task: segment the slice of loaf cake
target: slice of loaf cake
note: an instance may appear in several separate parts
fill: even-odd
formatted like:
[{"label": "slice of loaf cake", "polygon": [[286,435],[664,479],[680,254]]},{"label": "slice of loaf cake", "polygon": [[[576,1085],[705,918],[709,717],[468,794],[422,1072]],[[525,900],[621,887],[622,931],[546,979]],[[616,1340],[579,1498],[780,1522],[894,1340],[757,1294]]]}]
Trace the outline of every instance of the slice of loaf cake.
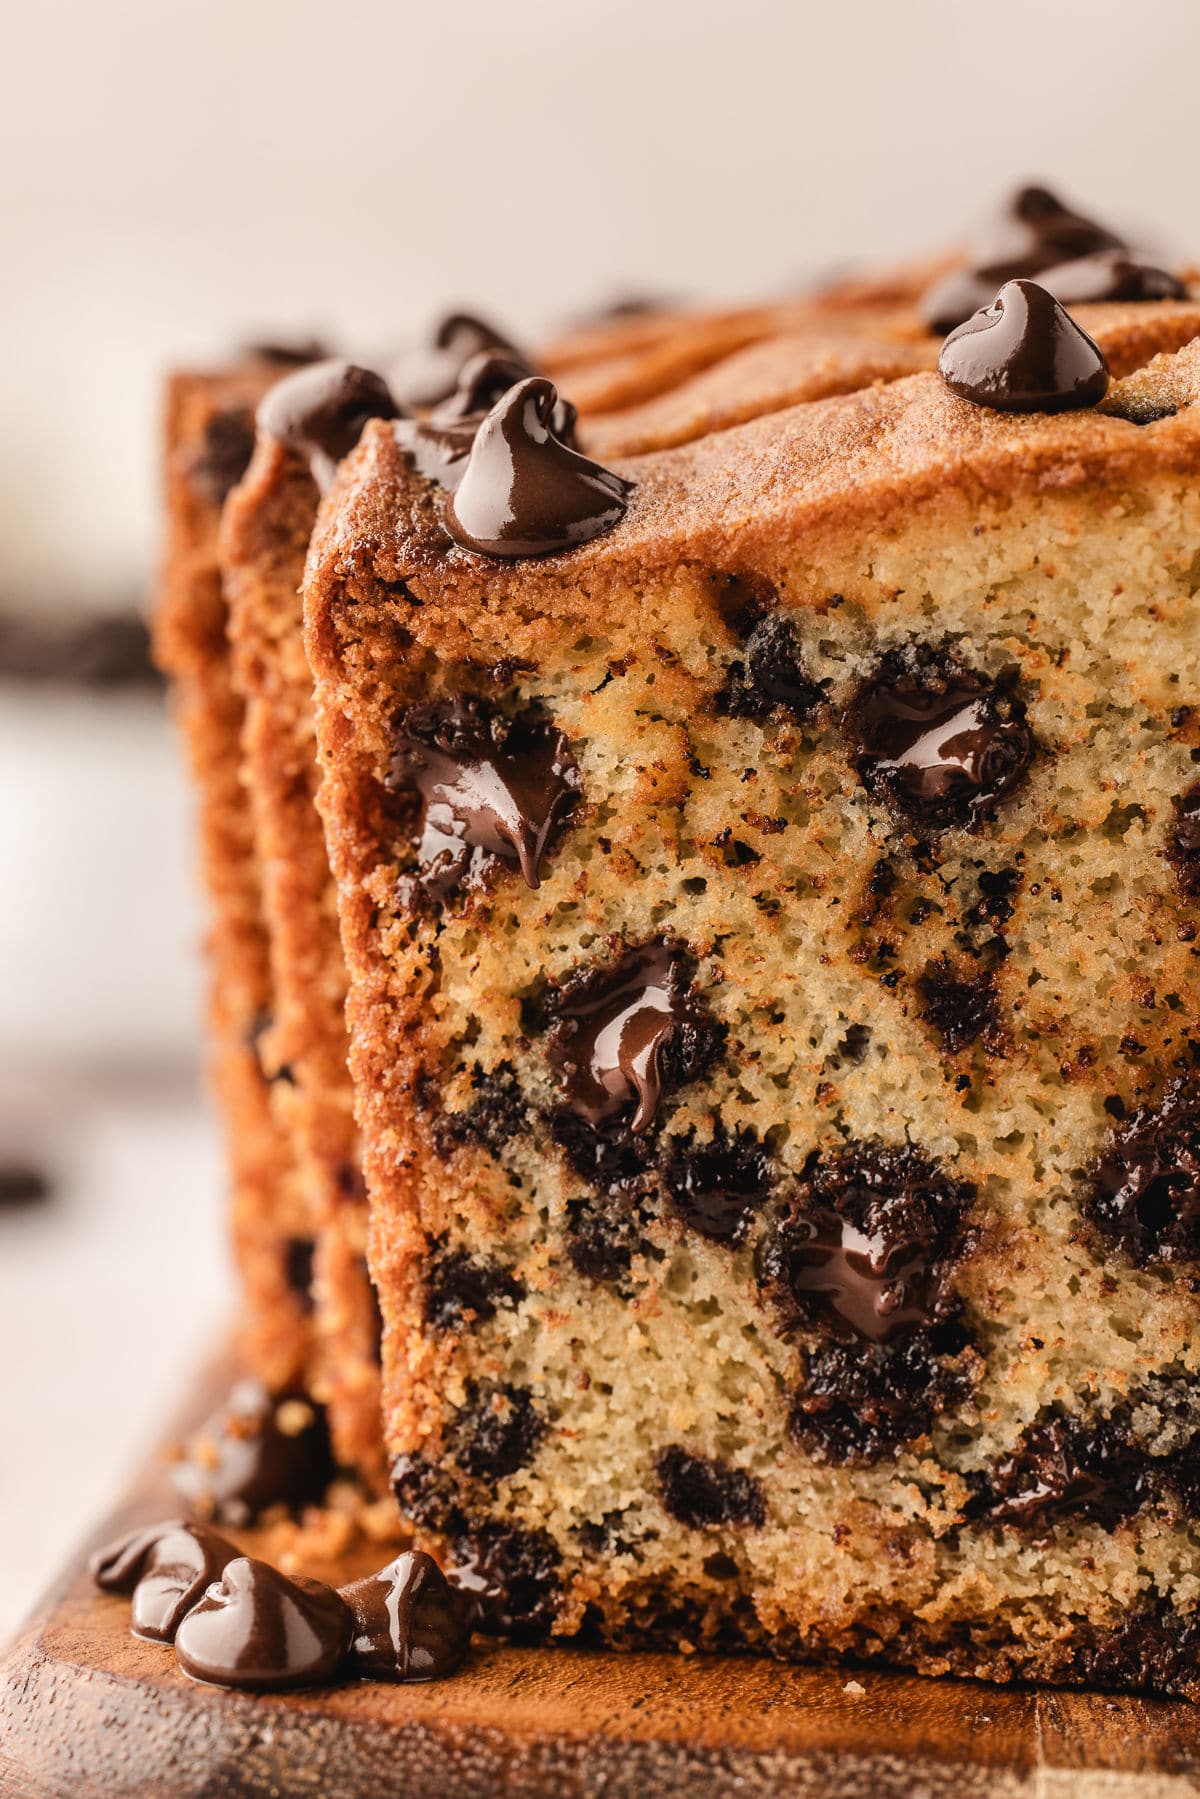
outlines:
[{"label": "slice of loaf cake", "polygon": [[385,1431],[401,1505],[473,1568],[497,1624],[512,1631],[886,1657],[928,1670],[1194,1689],[1200,1334],[1196,1315],[1198,1076],[1194,817],[1200,693],[1200,359],[1195,308],[1182,302],[1094,310],[1084,321],[1117,376],[1101,409],[1025,416],[971,405],[929,370],[598,469],[572,458],[543,384],[527,384],[491,413],[451,494],[415,470],[411,432],[374,422],[338,476],[310,551],[306,595],[327,827],[351,986],[352,1065],[373,1208],[371,1258],[384,1318]]},{"label": "slice of loaf cake", "polygon": [[[300,583],[320,493],[311,465],[331,468],[337,454],[353,445],[367,416],[395,411],[381,382],[345,365],[322,362],[275,385],[259,410],[265,420],[248,471],[225,505],[220,544],[234,676],[246,710],[241,740],[244,780],[252,805],[274,996],[274,1051],[289,1070],[287,1127],[310,1207],[316,1244],[312,1284],[316,1341],[310,1377],[311,1391],[326,1407],[334,1451],[343,1467],[357,1470],[373,1490],[386,1487],[380,1430],[379,1315],[366,1264],[366,1202],[346,1059],[345,982],[333,887],[314,798],[317,772],[311,677],[303,646]],[[297,415],[323,407],[326,417],[325,448],[288,443]],[[299,383],[299,401],[287,406]]]},{"label": "slice of loaf cake", "polygon": [[[224,653],[207,667],[211,680],[233,686],[240,701],[240,777],[254,829],[243,874],[261,888],[262,922],[266,930],[273,1058],[288,1077],[275,1088],[273,1112],[304,1185],[315,1249],[309,1260],[315,1341],[308,1384],[326,1408],[336,1457],[375,1488],[386,1483],[380,1426],[378,1311],[366,1264],[367,1209],[346,1059],[345,976],[337,925],[336,896],[314,799],[317,774],[311,676],[303,646],[300,583],[319,497],[341,455],[354,445],[367,417],[397,410],[381,379],[342,363],[324,362],[279,379],[259,405],[258,443],[249,467],[224,502],[216,558],[228,618],[229,668]],[[932,348],[834,335],[837,302],[822,302],[819,334],[799,332],[793,308],[791,336],[767,340],[735,357],[663,394],[580,426],[584,440],[607,455],[686,440],[723,424],[930,365]],[[623,332],[591,364],[600,388],[601,372],[616,363],[627,391],[634,391]],[[525,364],[494,330],[474,320],[464,350],[488,339],[516,358],[506,381]],[[724,318],[691,320],[690,332],[723,341]],[[455,357],[444,352],[437,358],[443,384],[455,370]],[[478,387],[478,351],[466,377]],[[405,368],[411,382],[418,366],[410,357]],[[419,370],[429,384],[428,357]]]},{"label": "slice of loaf cake", "polygon": [[209,1030],[212,1077],[224,1123],[229,1163],[231,1236],[242,1288],[241,1337],[247,1364],[272,1387],[282,1389],[305,1376],[310,1346],[312,1221],[286,1128],[275,1103],[288,1075],[272,1044],[273,994],[253,826],[241,777],[242,704],[232,679],[218,547],[220,513],[228,493],[245,472],[254,445],[254,406],[290,360],[287,352],[264,351],[219,372],[179,372],[168,385],[165,425],[166,534],[154,624],[156,659],[170,678],[174,705],[197,795],[200,864],[208,911]]}]

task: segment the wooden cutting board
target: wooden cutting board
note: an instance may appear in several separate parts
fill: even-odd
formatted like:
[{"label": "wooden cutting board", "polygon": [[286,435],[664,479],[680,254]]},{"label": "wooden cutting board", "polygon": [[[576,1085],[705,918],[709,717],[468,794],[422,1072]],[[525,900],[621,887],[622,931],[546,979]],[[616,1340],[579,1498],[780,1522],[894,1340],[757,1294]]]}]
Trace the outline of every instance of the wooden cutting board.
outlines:
[{"label": "wooden cutting board", "polygon": [[[575,1799],[583,1794],[625,1799],[803,1796],[810,1799],[1163,1799],[1200,1793],[1200,1708],[1134,1697],[1006,1688],[872,1672],[788,1667],[760,1659],[475,1647],[464,1672],[441,1683],[408,1687],[359,1683],[308,1695],[255,1696],[196,1686],[179,1673],[172,1649],[129,1636],[127,1600],[93,1591],[84,1569],[87,1551],[121,1531],[177,1512],[159,1454],[140,1475],[126,1504],[97,1528],[0,1663],[0,1795],[15,1799],[290,1799],[291,1794],[336,1799]],[[229,1363],[205,1370],[171,1442],[208,1412],[230,1377]],[[231,1533],[251,1549],[254,1533]]]}]

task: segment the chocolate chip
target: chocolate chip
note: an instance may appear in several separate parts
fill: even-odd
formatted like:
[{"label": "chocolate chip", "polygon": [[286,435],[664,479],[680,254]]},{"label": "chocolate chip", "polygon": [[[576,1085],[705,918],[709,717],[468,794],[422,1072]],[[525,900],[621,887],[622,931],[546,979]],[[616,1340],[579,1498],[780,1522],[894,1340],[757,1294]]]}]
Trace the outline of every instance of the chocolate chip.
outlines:
[{"label": "chocolate chip", "polygon": [[1173,866],[1180,889],[1189,898],[1200,898],[1200,781],[1191,786],[1174,801],[1175,817],[1168,829],[1165,854]]},{"label": "chocolate chip", "polygon": [[708,1143],[694,1143],[694,1132],[673,1140],[663,1173],[673,1209],[689,1228],[714,1241],[735,1245],[744,1240],[752,1222],[770,1192],[773,1179],[772,1158],[752,1131],[739,1129],[729,1136],[719,1124]]},{"label": "chocolate chip", "polygon": [[922,827],[940,829],[955,826],[975,829],[991,817],[1000,801],[1017,788],[1031,764],[1036,746],[1023,703],[1008,687],[958,663],[948,652],[928,651],[910,653],[889,652],[847,709],[844,722],[864,786]]},{"label": "chocolate chip", "polygon": [[977,879],[979,899],[964,915],[964,922],[972,931],[988,925],[997,933],[1013,918],[1015,907],[1014,902],[1022,877],[1019,868],[1009,867],[994,871],[980,870]]},{"label": "chocolate chip", "polygon": [[373,372],[336,358],[303,368],[274,385],[258,405],[257,428],[305,461],[314,480],[323,493],[331,486],[338,462],[356,446],[367,422],[373,418],[393,419],[400,411],[384,380]]},{"label": "chocolate chip", "polygon": [[47,1198],[52,1190],[48,1175],[31,1164],[15,1163],[0,1164],[0,1208],[10,1208],[14,1210],[39,1203]]},{"label": "chocolate chip", "polygon": [[824,699],[822,687],[807,675],[795,622],[784,613],[773,613],[756,625],[746,642],[743,658],[731,662],[726,683],[716,698],[718,711],[730,716],[763,720],[780,713],[800,723],[809,718]]},{"label": "chocolate chip", "polygon": [[236,408],[213,414],[204,428],[202,443],[190,465],[192,482],[213,505],[221,505],[231,490],[244,476],[253,454],[255,435],[253,415],[247,408]]},{"label": "chocolate chip", "polygon": [[569,1202],[566,1209],[565,1250],[571,1266],[585,1279],[618,1286],[630,1269],[634,1258],[646,1252],[646,1212],[637,1193],[616,1190]]},{"label": "chocolate chip", "polygon": [[1125,1692],[1132,1690],[1183,1696],[1194,1694],[1195,1670],[1200,1650],[1200,1612],[1179,1612],[1165,1596],[1152,1603],[1142,1605],[1112,1628],[1086,1626],[1076,1619],[1071,1630],[1055,1644],[1052,1678],[1074,1685]]},{"label": "chocolate chip", "polygon": [[[421,475],[451,493],[461,481],[478,431],[489,411],[512,387],[536,373],[517,352],[481,351],[463,365],[454,392],[427,417],[398,420],[395,427],[396,441]],[[575,409],[560,399],[551,425],[558,437],[575,448]]]},{"label": "chocolate chip", "polygon": [[1064,306],[1109,302],[1183,300],[1188,297],[1187,287],[1173,275],[1125,250],[1109,249],[1060,263],[1038,273],[1038,282]]},{"label": "chocolate chip", "polygon": [[914,1147],[867,1143],[811,1157],[802,1179],[758,1248],[758,1281],[785,1323],[830,1331],[843,1340],[880,1344],[940,1321],[952,1313],[956,1303],[948,1284],[949,1271],[962,1252],[962,1225],[975,1193],[971,1184],[954,1180]]},{"label": "chocolate chip", "polygon": [[432,1557],[420,1551],[404,1551],[380,1571],[339,1589],[339,1595],[354,1617],[350,1654],[355,1670],[370,1678],[402,1682],[426,1681],[445,1677],[460,1667],[469,1646],[471,1605],[463,1593],[450,1585]]},{"label": "chocolate chip", "polygon": [[630,1193],[644,1186],[643,1178],[653,1159],[653,1145],[646,1134],[633,1135],[626,1121],[608,1120],[594,1126],[568,1107],[556,1107],[548,1116],[551,1138],[562,1151],[569,1166],[602,1194]]},{"label": "chocolate chip", "polygon": [[548,1635],[557,1613],[560,1588],[561,1555],[548,1534],[487,1521],[463,1532],[456,1544],[453,1564],[446,1569],[447,1579],[474,1603],[476,1628],[521,1643],[541,1640]]},{"label": "chocolate chip", "polygon": [[1126,249],[1123,240],[1106,228],[1067,207],[1045,187],[1027,186],[1019,189],[1006,201],[975,250],[971,264],[939,278],[920,300],[920,311],[930,329],[943,336],[982,307],[989,305],[1001,286],[1014,278],[1034,276],[1061,263],[1106,251]]},{"label": "chocolate chip", "polygon": [[527,708],[508,718],[482,698],[460,696],[407,709],[395,723],[388,783],[392,790],[417,794],[421,809],[417,849],[418,875],[401,879],[400,897],[409,904],[421,897],[439,903],[459,889],[482,887],[499,865],[518,869],[529,888],[539,887],[544,859],[569,822],[581,795],[581,778],[564,734],[536,708]]},{"label": "chocolate chip", "polygon": [[937,1033],[945,1050],[951,1055],[960,1053],[980,1040],[990,1054],[1002,1054],[1007,1044],[1000,1020],[998,998],[993,975],[985,970],[961,974],[944,955],[928,963],[915,986],[927,1004],[920,1015]]},{"label": "chocolate chip", "polygon": [[452,1451],[459,1466],[470,1476],[492,1482],[510,1475],[530,1463],[547,1428],[527,1388],[508,1385],[468,1382],[464,1406],[459,1411],[449,1433]]},{"label": "chocolate chip", "polygon": [[692,985],[688,959],[681,947],[663,938],[627,950],[613,966],[579,969],[551,995],[546,1008],[551,1024],[547,1037],[547,1058],[565,1100],[589,1125],[600,1126],[619,1121],[636,1136],[653,1124],[664,1096],[703,1074],[718,1056],[725,1033]]},{"label": "chocolate chip", "polygon": [[303,1311],[311,1314],[314,1304],[313,1280],[314,1272],[315,1241],[310,1238],[289,1238],[284,1245],[284,1275],[290,1289],[300,1301]]},{"label": "chocolate chip", "polygon": [[1154,1472],[1148,1457],[1113,1422],[1057,1418],[1027,1428],[1013,1453],[1001,1458],[980,1482],[965,1512],[971,1521],[1012,1526],[1046,1536],[1060,1520],[1101,1522],[1108,1528],[1134,1513],[1153,1496]]},{"label": "chocolate chip", "polygon": [[1142,1267],[1200,1258],[1200,1092],[1181,1078],[1170,1083],[1158,1105],[1141,1107],[1109,1139],[1106,1149],[1085,1177],[1082,1212],[1103,1238],[1121,1249],[1135,1265]]},{"label": "chocolate chip", "polygon": [[614,527],[624,516],[633,484],[586,458],[554,433],[557,389],[544,377],[531,377],[501,396],[479,427],[461,481],[445,505],[444,522],[448,534],[459,546],[483,555],[510,558],[544,555],[577,546]]},{"label": "chocolate chip", "polygon": [[527,1124],[527,1105],[511,1063],[503,1062],[487,1073],[477,1063],[470,1077],[475,1097],[463,1112],[442,1114],[434,1122],[435,1143],[440,1154],[449,1155],[457,1144],[479,1141],[497,1155],[506,1144],[522,1134]]},{"label": "chocolate chip", "polygon": [[131,1625],[134,1635],[158,1641],[172,1641],[181,1620],[239,1551],[232,1543],[203,1525],[171,1520],[127,1534],[93,1554],[89,1564],[90,1575],[101,1590],[132,1595]]},{"label": "chocolate chip", "polygon": [[450,1534],[462,1528],[462,1517],[452,1476],[439,1460],[435,1461],[417,1452],[399,1454],[392,1459],[389,1472],[391,1486],[401,1513],[407,1522],[443,1534]]},{"label": "chocolate chip", "polygon": [[258,360],[283,367],[296,367],[328,359],[331,355],[331,349],[321,340],[315,337],[292,342],[274,341],[257,341],[246,345],[246,354]]},{"label": "chocolate chip", "polygon": [[0,616],[0,680],[24,683],[67,685],[104,691],[119,689],[161,686],[162,676],[152,661],[148,628],[144,618],[115,614],[108,617],[53,619]]},{"label": "chocolate chip", "polygon": [[227,1564],[220,1578],[180,1622],[175,1639],[177,1657],[184,1672],[202,1682],[251,1690],[284,1690],[329,1683],[339,1672],[350,1644],[354,1621],[348,1608],[335,1590],[319,1581],[298,1577],[291,1579],[262,1561],[238,1556]]},{"label": "chocolate chip", "polygon": [[1005,411],[1054,413],[1097,406],[1110,384],[1107,365],[1099,346],[1076,324],[1052,294],[1029,279],[1006,281],[990,305],[974,314],[947,337],[939,357],[938,370],[951,392],[977,405]]},{"label": "chocolate chip", "polygon": [[526,360],[499,330],[474,315],[457,313],[445,316],[434,330],[429,345],[410,352],[389,369],[389,385],[394,395],[405,405],[419,409],[437,406],[453,394],[465,365],[481,352],[497,351]]},{"label": "chocolate chip", "polygon": [[464,1249],[437,1252],[431,1262],[426,1282],[424,1313],[426,1322],[435,1329],[459,1328],[465,1322],[484,1322],[493,1318],[500,1304],[517,1304],[525,1290],[508,1266],[491,1259],[473,1256]]},{"label": "chocolate chip", "polygon": [[271,1506],[284,1504],[295,1510],[322,1497],[333,1471],[324,1412],[300,1391],[287,1391],[271,1395],[257,1379],[243,1379],[234,1386],[227,1401],[188,1442],[171,1469],[171,1482],[197,1518],[242,1526]]},{"label": "chocolate chip", "polygon": [[726,1525],[761,1528],[766,1520],[766,1505],[761,1483],[752,1475],[711,1458],[692,1454],[675,1444],[660,1452],[656,1465],[663,1507],[672,1518],[692,1529]]},{"label": "chocolate chip", "polygon": [[883,1344],[826,1344],[808,1353],[805,1379],[792,1404],[789,1421],[790,1436],[814,1459],[845,1466],[868,1466],[895,1454],[909,1442],[927,1434],[938,1414],[967,1403],[982,1365],[961,1322],[953,1318],[928,1330],[919,1330]]}]

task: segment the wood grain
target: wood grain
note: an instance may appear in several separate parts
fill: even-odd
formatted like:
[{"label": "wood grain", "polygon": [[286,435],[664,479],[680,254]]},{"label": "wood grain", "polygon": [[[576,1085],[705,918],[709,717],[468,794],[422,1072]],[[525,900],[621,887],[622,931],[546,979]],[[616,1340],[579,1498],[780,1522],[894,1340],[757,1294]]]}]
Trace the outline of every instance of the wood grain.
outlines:
[{"label": "wood grain", "polygon": [[[327,1799],[503,1799],[564,1799],[603,1794],[605,1799],[716,1799],[787,1795],[808,1799],[1173,1799],[1200,1792],[1200,1712],[1182,1702],[989,1686],[879,1673],[790,1667],[756,1659],[476,1647],[459,1677],[413,1688],[359,1683],[309,1695],[249,1696],[196,1686],[180,1674],[172,1650],[128,1635],[128,1601],[93,1591],[83,1568],[88,1549],[123,1529],[175,1511],[158,1457],[118,1512],[97,1529],[0,1663],[0,1794],[16,1799],[273,1799],[293,1795]],[[227,1364],[199,1378],[184,1426],[206,1413],[229,1374]]]}]

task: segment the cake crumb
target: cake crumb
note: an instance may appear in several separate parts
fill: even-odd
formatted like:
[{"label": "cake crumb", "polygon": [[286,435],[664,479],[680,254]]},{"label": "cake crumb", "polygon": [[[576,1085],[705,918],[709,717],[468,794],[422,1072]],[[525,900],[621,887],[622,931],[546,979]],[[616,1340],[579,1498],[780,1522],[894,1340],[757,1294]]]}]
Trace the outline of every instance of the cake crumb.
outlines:
[{"label": "cake crumb", "polygon": [[855,1699],[858,1699],[866,1696],[866,1690],[864,1686],[856,1680],[851,1680],[844,1685],[842,1690],[847,1695]]}]

